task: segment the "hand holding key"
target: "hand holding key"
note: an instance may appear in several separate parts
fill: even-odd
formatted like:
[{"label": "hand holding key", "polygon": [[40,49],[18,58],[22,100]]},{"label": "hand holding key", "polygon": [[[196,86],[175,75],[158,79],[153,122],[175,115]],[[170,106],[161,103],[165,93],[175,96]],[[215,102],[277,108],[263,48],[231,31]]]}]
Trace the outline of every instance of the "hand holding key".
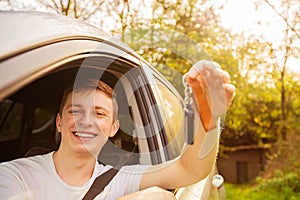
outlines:
[{"label": "hand holding key", "polygon": [[216,122],[218,118],[223,116],[230,105],[233,99],[236,89],[234,85],[230,84],[230,75],[226,71],[222,70],[220,66],[216,63],[212,61],[201,60],[194,65],[189,71],[186,80],[188,84],[192,87],[200,114],[201,120],[206,131],[208,131],[216,127]]}]

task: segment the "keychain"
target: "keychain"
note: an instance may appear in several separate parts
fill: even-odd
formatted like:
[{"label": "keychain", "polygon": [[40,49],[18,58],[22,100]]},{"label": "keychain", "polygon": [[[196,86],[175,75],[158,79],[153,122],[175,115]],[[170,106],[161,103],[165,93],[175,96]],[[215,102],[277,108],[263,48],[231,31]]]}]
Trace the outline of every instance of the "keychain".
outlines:
[{"label": "keychain", "polygon": [[[190,85],[186,82],[186,78],[187,74],[185,74],[182,79],[183,84],[185,88],[184,93],[184,104],[185,102],[184,111],[185,115],[184,120],[184,128],[186,139],[186,143],[189,144],[193,144],[194,140],[194,116],[194,109],[192,108],[193,100],[193,91]],[[203,159],[204,158],[211,152],[213,148],[219,140],[224,121],[225,121],[225,113],[223,116],[218,118],[216,122],[216,129],[211,130],[206,133],[201,146],[199,153],[199,159]]]},{"label": "keychain", "polygon": [[193,144],[194,138],[194,111],[192,107],[193,99],[192,94],[193,96],[193,92],[192,89],[186,81],[186,78],[187,74],[185,74],[182,79],[183,84],[185,88],[184,93],[185,97],[184,98],[185,107],[184,108],[184,115],[185,113],[184,120],[184,128],[186,139],[186,143],[189,144]]}]

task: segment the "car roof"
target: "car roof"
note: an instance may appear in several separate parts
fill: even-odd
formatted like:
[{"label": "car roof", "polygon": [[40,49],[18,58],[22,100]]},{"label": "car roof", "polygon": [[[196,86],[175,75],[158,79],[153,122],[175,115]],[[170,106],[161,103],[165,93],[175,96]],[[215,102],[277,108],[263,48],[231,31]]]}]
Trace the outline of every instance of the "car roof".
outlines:
[{"label": "car roof", "polygon": [[[59,14],[42,12],[12,11],[0,11],[1,36],[0,39],[0,74],[2,74],[0,83],[0,99],[10,94],[46,73],[52,70],[60,68],[58,64],[62,58],[69,58],[70,55],[78,55],[93,56],[93,52],[104,52],[109,56],[113,54],[113,58],[122,58],[131,63],[130,67],[137,67],[147,62],[133,50],[120,41],[116,38],[96,27],[79,20]],[[48,49],[47,54],[42,53],[44,48]],[[50,64],[57,63],[51,66]],[[27,55],[26,59],[24,55]]]},{"label": "car roof", "polygon": [[86,39],[100,41],[107,41],[117,47],[131,53],[140,58],[134,51],[109,34],[96,27],[77,19],[54,13],[37,12],[17,11],[0,11],[1,36],[0,39],[0,61],[4,59],[15,55],[26,50],[41,44],[49,43],[61,40],[72,39]]}]

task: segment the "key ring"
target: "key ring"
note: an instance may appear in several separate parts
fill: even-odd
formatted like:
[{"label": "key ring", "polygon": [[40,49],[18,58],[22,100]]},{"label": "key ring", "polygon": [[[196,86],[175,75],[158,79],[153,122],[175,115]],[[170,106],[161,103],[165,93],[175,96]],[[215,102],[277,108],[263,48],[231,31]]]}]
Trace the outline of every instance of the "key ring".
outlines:
[{"label": "key ring", "polygon": [[191,86],[186,82],[186,78],[187,74],[184,74],[182,78],[182,81],[185,88],[184,92],[185,94],[184,101],[185,105],[184,110],[185,115],[184,120],[184,127],[186,139],[186,143],[189,144],[193,144],[194,138],[194,111],[192,107],[193,99],[193,92]]},{"label": "key ring", "polygon": [[188,83],[186,82],[186,78],[188,74],[187,72],[186,74],[184,74],[182,78],[182,82],[185,88],[184,91],[184,101],[186,105],[189,104],[187,105],[192,105],[193,101],[193,96],[192,98],[193,93],[192,89]]}]

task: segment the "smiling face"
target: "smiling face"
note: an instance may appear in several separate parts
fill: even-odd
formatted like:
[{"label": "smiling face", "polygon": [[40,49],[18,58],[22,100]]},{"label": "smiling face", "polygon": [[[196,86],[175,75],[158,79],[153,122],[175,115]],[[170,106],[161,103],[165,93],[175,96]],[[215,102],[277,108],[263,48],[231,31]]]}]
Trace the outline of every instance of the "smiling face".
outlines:
[{"label": "smiling face", "polygon": [[108,138],[114,136],[119,127],[118,120],[115,120],[113,109],[113,102],[112,98],[102,91],[97,89],[86,88],[74,91],[66,95],[64,103],[62,107],[61,113],[57,115],[56,123],[58,131],[61,132],[61,141],[60,148],[70,153],[91,154],[96,158]]}]

